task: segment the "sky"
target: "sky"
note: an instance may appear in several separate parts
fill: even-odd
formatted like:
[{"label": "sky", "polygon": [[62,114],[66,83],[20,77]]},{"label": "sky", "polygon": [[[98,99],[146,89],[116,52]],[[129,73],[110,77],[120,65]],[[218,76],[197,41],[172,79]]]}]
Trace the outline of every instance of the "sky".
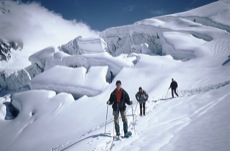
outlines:
[{"label": "sky", "polygon": [[157,16],[175,13],[184,11],[204,5],[218,0],[185,0],[181,1],[175,0],[90,0],[92,1],[86,0],[52,0],[20,0],[23,2],[31,2],[35,1],[39,3],[43,6],[50,10],[62,15],[63,19],[71,20],[75,19],[77,21],[83,22],[95,30],[102,31],[107,28],[119,26],[124,25],[132,24],[137,21]]}]

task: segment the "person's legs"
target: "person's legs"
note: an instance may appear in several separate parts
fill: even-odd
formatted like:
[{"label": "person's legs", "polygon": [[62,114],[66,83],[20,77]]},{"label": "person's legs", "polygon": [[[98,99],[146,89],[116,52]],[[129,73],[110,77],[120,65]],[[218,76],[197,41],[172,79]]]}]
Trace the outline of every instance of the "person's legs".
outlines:
[{"label": "person's legs", "polygon": [[121,115],[123,123],[124,135],[128,132],[128,123],[126,115],[126,111],[124,110],[125,111],[121,111]]},{"label": "person's legs", "polygon": [[140,116],[142,116],[142,103],[140,103]]},{"label": "person's legs", "polygon": [[114,119],[115,129],[117,137],[118,136],[120,135],[120,131],[119,122],[119,111],[113,111]]},{"label": "person's legs", "polygon": [[176,89],[174,89],[174,92],[177,96],[178,98],[178,95],[176,91]]},{"label": "person's legs", "polygon": [[171,90],[172,98],[174,98],[174,93],[172,87]]},{"label": "person's legs", "polygon": [[145,101],[143,104],[143,114],[145,117]]}]

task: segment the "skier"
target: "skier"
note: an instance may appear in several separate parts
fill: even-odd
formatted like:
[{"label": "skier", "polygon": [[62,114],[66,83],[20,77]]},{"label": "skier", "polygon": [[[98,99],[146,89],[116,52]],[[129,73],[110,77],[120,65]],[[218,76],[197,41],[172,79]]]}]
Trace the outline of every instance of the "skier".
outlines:
[{"label": "skier", "polygon": [[119,80],[117,81],[116,82],[116,89],[112,92],[108,101],[107,102],[108,105],[112,105],[113,110],[114,120],[116,135],[117,136],[119,137],[120,135],[119,116],[119,112],[120,113],[122,118],[123,124],[124,135],[125,137],[129,137],[131,134],[131,132],[128,132],[128,123],[126,115],[126,107],[125,103],[129,105],[133,104],[132,103],[130,100],[128,93],[121,87],[121,81]]},{"label": "skier", "polygon": [[[139,87],[139,91],[137,92],[135,96],[140,105],[140,117],[141,115],[142,117],[142,112],[144,116],[145,116],[145,103],[148,99],[148,94],[141,88],[143,87]],[[142,107],[143,109],[143,113],[142,111]]]},{"label": "skier", "polygon": [[178,97],[179,96],[176,91],[176,90],[178,86],[177,82],[173,79],[172,80],[172,81],[170,85],[169,90],[171,87],[172,98],[174,98],[174,92],[177,96]]}]

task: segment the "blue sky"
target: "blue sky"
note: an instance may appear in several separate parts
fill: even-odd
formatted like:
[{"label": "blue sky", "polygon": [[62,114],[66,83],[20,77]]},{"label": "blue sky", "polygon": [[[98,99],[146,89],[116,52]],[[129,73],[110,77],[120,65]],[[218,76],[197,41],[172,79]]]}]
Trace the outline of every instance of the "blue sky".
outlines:
[{"label": "blue sky", "polygon": [[82,21],[88,25],[93,29],[101,31],[107,28],[112,27],[124,25],[132,24],[137,21],[144,19],[162,15],[170,14],[184,11],[204,5],[218,0],[185,0],[181,1],[177,0],[89,0],[30,0],[20,0],[23,2],[28,2],[35,1],[39,3],[43,6],[50,10],[62,15],[63,18],[70,20],[74,19],[78,21]]}]

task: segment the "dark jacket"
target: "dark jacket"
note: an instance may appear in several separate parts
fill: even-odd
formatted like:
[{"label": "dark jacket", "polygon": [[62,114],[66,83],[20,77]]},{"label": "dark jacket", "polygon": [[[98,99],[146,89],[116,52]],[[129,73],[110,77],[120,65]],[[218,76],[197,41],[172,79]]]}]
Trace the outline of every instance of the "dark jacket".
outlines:
[{"label": "dark jacket", "polygon": [[144,91],[142,92],[137,92],[135,96],[138,102],[141,103],[145,103],[148,99],[148,94]]},{"label": "dark jacket", "polygon": [[172,81],[170,85],[171,90],[172,89],[176,89],[178,86],[177,82],[176,81]]},{"label": "dark jacket", "polygon": [[128,94],[123,88],[122,91],[121,102],[119,103],[117,103],[116,94],[116,88],[111,94],[109,100],[109,104],[113,104],[112,107],[114,111],[117,111],[119,109],[120,111],[124,111],[126,108],[125,102],[126,103],[128,103],[126,104],[131,105],[131,102]]}]

